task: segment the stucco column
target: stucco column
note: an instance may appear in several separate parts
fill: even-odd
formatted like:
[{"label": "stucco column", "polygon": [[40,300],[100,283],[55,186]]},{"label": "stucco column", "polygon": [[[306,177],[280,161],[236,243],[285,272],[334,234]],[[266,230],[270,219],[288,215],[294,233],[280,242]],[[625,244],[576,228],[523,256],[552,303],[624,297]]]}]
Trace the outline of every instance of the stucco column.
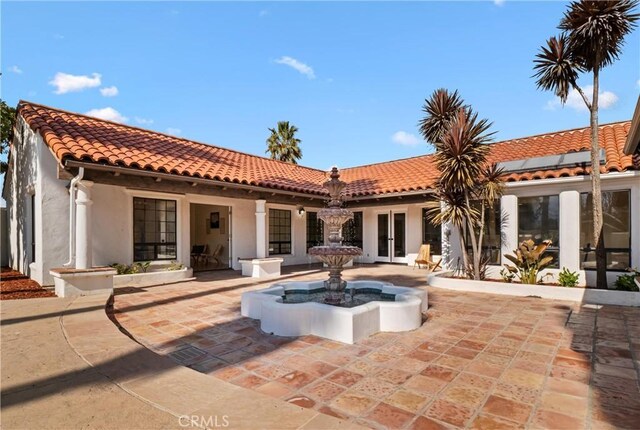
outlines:
[{"label": "stucco column", "polygon": [[76,269],[87,269],[92,267],[92,210],[91,189],[93,182],[84,180],[77,183],[76,208]]},{"label": "stucco column", "polygon": [[572,190],[570,191],[562,191],[559,195],[559,268],[566,267],[572,271],[580,270],[580,192]]},{"label": "stucco column", "polygon": [[255,214],[256,218],[256,254],[257,258],[265,258],[267,249],[266,242],[266,209],[265,211],[266,200],[256,200],[256,210]]},{"label": "stucco column", "polygon": [[518,197],[514,195],[502,195],[500,205],[501,227],[502,227],[501,232],[502,239],[501,244],[501,262],[503,265],[510,262],[505,258],[505,255],[514,253],[512,252],[518,246]]}]

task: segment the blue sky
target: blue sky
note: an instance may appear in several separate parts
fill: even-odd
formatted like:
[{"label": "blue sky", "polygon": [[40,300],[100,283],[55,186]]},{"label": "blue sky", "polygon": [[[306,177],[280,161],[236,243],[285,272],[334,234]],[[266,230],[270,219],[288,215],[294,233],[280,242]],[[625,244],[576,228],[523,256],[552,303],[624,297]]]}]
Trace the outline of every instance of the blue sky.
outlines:
[{"label": "blue sky", "polygon": [[[458,89],[482,116],[492,120],[499,140],[588,125],[588,114],[578,102],[562,108],[550,93],[538,91],[531,76],[533,57],[546,38],[554,34],[566,4],[553,2],[485,2],[327,3],[291,2],[267,3],[181,3],[159,2],[129,3],[2,3],[2,98],[12,105],[23,99],[83,113],[90,111],[134,125],[179,135],[199,141],[263,155],[268,131],[278,120],[288,120],[300,128],[304,165],[325,169],[335,164],[346,167],[423,154],[431,150],[419,137],[417,127],[423,101],[436,88]],[[601,123],[631,118],[640,88],[640,32],[629,35],[622,59],[602,72],[603,108],[600,113]]]}]

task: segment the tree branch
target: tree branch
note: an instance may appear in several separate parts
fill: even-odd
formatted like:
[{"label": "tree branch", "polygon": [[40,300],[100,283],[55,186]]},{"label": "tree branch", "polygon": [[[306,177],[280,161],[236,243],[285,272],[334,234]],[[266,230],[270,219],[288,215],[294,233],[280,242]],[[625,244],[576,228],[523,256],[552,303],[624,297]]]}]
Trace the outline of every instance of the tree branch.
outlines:
[{"label": "tree branch", "polygon": [[580,94],[588,109],[591,110],[592,106],[582,89],[574,82],[575,83],[572,83],[573,88]]}]

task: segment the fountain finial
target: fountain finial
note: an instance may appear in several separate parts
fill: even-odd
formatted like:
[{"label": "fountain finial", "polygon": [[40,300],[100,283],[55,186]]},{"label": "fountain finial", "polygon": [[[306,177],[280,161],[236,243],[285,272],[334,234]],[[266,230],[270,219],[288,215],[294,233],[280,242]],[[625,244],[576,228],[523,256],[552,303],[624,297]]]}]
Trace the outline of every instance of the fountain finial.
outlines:
[{"label": "fountain finial", "polygon": [[324,187],[328,190],[330,198],[328,203],[328,207],[342,207],[342,192],[347,184],[339,179],[340,175],[338,168],[335,165],[331,170],[330,175],[330,179],[324,183]]}]

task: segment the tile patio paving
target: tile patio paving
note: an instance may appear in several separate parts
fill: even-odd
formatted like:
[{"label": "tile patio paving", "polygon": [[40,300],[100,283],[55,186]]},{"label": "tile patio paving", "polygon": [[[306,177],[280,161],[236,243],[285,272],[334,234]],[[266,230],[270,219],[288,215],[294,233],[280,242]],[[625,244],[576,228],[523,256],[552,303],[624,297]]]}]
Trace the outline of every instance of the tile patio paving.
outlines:
[{"label": "tile patio paving", "polygon": [[[351,346],[313,336],[286,338],[261,333],[258,321],[240,317],[240,293],[267,286],[229,271],[201,273],[195,281],[156,287],[118,289],[113,310],[118,323],[135,339],[149,348],[195,370],[274,397],[373,428],[439,429],[444,428],[546,428],[563,429],[640,428],[640,394],[638,383],[640,360],[640,309],[610,306],[601,307],[533,298],[464,293],[428,288],[430,308],[420,329],[405,333],[380,333]],[[404,266],[366,265],[346,270],[345,279],[380,279],[404,286],[426,288],[423,271]],[[301,266],[285,269],[285,279],[323,279],[327,274],[315,266]]]}]

